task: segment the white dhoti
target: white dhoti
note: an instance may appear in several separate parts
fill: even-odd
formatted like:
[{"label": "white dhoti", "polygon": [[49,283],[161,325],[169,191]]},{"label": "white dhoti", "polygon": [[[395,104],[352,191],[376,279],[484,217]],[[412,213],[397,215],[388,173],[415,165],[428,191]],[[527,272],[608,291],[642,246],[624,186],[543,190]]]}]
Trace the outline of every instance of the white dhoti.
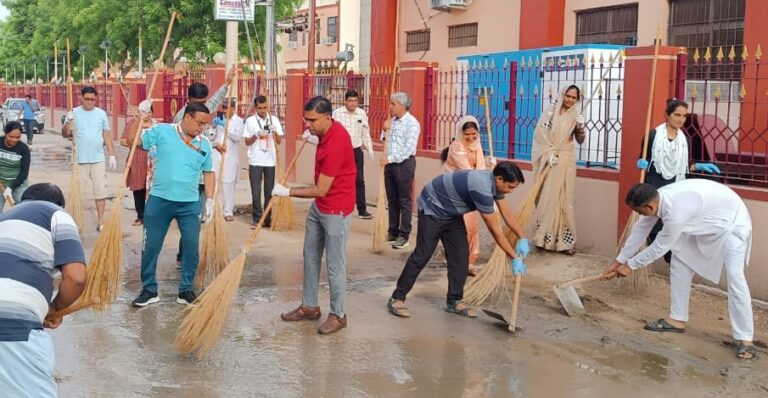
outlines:
[{"label": "white dhoti", "polygon": [[[753,340],[754,326],[750,292],[745,276],[746,261],[749,248],[749,239],[740,229],[731,233],[726,244],[725,260],[724,262],[727,280],[728,302],[729,317],[731,322],[733,338],[737,340],[744,340],[749,341]],[[670,318],[682,322],[688,322],[689,302],[690,290],[695,271],[676,257],[673,252],[672,260],[670,264],[670,292],[671,296],[670,309]]]},{"label": "white dhoti", "polygon": [[235,189],[237,181],[231,182],[222,182],[222,194],[223,212],[224,216],[233,216],[234,206],[234,201]]}]

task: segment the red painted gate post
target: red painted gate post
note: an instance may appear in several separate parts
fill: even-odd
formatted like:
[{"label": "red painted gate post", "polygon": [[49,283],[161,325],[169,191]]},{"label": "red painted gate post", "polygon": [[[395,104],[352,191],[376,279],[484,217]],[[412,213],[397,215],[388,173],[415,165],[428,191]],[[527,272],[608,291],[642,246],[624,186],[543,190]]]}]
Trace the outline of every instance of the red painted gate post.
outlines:
[{"label": "red painted gate post", "polygon": [[[301,69],[288,69],[286,77],[286,97],[285,102],[286,106],[285,115],[285,159],[292,159],[296,151],[296,143],[299,137],[304,131],[303,115],[305,80],[305,71]],[[295,176],[295,171],[292,170],[290,176],[292,180]]]}]

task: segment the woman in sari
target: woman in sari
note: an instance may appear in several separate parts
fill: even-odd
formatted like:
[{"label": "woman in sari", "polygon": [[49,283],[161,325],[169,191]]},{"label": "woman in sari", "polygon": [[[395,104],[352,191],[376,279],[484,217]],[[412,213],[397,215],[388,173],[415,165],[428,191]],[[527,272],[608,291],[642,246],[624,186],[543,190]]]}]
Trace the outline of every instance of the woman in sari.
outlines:
[{"label": "woman in sari", "polygon": [[[134,200],[137,217],[133,223],[134,227],[143,225],[143,219],[145,203],[148,196],[148,175],[151,175],[151,164],[148,158],[148,152],[139,146],[137,146],[134,154],[126,183],[127,188],[132,191]],[[143,100],[138,107],[138,111],[141,118],[135,118],[127,122],[120,141],[121,145],[130,149],[133,143],[128,141],[128,136],[132,134],[137,128],[136,123],[142,123],[140,128],[143,131],[152,126],[155,122],[150,118],[146,117],[152,114],[152,106],[150,100]]]},{"label": "woman in sari", "polygon": [[581,99],[580,90],[576,85],[570,85],[559,97],[551,107],[543,112],[534,130],[532,165],[535,179],[546,178],[537,199],[537,227],[533,240],[535,245],[546,250],[575,254],[576,231],[574,206],[575,194],[576,161],[573,142],[583,143],[586,134],[583,125],[583,119],[576,106]]},{"label": "woman in sari", "polygon": [[[472,116],[464,116],[457,124],[457,134],[448,147],[444,149],[441,158],[444,162],[443,168],[446,173],[459,170],[486,170],[486,165],[483,150],[479,138],[479,124],[476,118]],[[476,211],[463,215],[466,228],[469,247],[468,275],[473,276],[477,275],[477,268],[475,264],[480,254],[479,231],[480,214]]]}]

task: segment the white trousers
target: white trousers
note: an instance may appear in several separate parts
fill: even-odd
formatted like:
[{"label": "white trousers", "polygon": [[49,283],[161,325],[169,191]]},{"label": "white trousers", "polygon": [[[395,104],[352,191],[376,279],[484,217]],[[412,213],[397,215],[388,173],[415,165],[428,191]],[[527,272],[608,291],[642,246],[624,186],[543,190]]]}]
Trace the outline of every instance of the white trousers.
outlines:
[{"label": "white trousers", "polygon": [[[754,326],[750,292],[745,276],[745,263],[748,245],[744,239],[733,233],[726,244],[725,268],[727,277],[728,307],[734,340],[753,340]],[[687,322],[689,313],[689,297],[693,278],[695,271],[678,259],[673,253],[670,269],[670,285],[671,295],[670,318],[677,321]]]},{"label": "white trousers", "polygon": [[223,216],[233,216],[234,204],[235,188],[238,181],[234,181],[232,182],[222,182],[222,194]]}]

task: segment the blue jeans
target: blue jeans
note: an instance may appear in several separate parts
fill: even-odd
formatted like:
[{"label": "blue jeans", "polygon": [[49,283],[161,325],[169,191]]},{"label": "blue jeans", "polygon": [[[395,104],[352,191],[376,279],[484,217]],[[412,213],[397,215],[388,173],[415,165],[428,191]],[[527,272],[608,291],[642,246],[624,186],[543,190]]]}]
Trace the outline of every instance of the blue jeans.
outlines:
[{"label": "blue jeans", "polygon": [[167,200],[151,195],[145,207],[144,220],[144,243],[142,252],[141,275],[143,289],[152,292],[157,293],[156,270],[158,258],[171,221],[175,219],[180,229],[184,250],[181,257],[182,264],[181,271],[181,279],[179,285],[179,292],[192,291],[192,286],[199,260],[200,202],[179,202]]},{"label": "blue jeans", "polygon": [[[199,219],[202,220],[203,215],[202,213],[204,209],[206,199],[204,185],[200,183],[199,188],[199,194],[200,210]],[[177,263],[182,262],[183,245],[183,241],[180,237],[176,259]]]},{"label": "blue jeans", "polygon": [[27,143],[31,143],[33,140],[34,131],[34,127],[36,122],[36,120],[32,119],[22,119],[21,121],[24,127],[24,130],[27,136]]}]

